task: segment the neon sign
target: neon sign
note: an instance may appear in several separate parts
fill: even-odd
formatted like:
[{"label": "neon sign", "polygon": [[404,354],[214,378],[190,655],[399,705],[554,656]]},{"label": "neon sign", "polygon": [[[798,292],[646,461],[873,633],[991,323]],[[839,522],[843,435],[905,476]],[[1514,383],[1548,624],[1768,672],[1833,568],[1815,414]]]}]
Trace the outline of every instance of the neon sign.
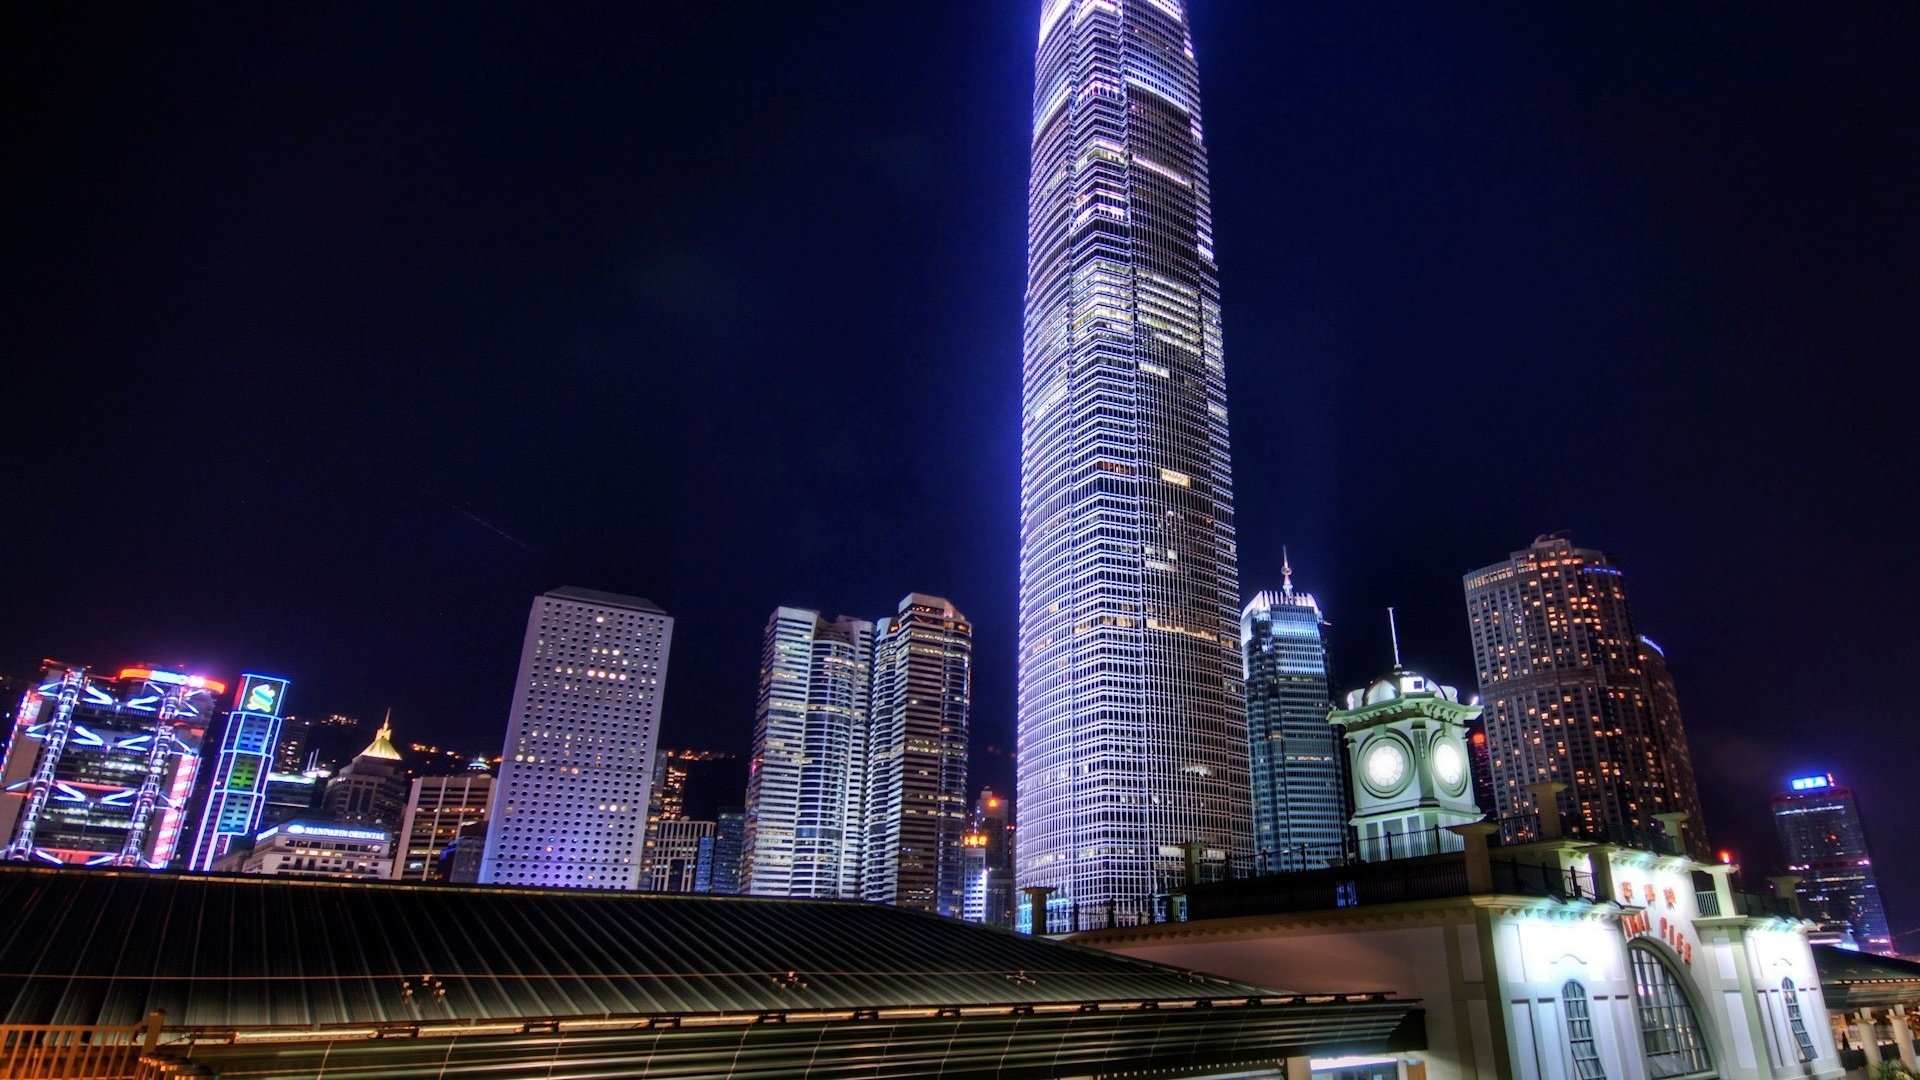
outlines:
[{"label": "neon sign", "polygon": [[288,680],[246,672],[241,679],[235,705],[236,710],[274,716],[278,716]]},{"label": "neon sign", "polygon": [[283,828],[288,835],[314,838],[385,842],[389,839],[388,834],[375,830],[358,829],[299,823],[292,823]]},{"label": "neon sign", "polygon": [[1790,782],[1791,789],[1796,792],[1803,791],[1824,789],[1832,786],[1833,782],[1830,774],[1792,778]]}]

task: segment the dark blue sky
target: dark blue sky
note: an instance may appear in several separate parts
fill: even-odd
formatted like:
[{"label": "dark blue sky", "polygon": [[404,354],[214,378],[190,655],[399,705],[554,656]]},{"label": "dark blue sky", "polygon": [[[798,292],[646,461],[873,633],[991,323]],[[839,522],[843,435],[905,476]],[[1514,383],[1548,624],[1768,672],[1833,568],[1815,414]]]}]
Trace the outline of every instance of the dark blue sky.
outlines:
[{"label": "dark blue sky", "polygon": [[[976,774],[1010,778],[1019,349],[1033,3],[776,5],[710,0],[676,5],[11,6],[0,17],[10,246],[0,331],[10,401],[0,492],[11,512],[0,553],[0,669],[26,673],[43,654],[106,666],[137,658],[286,673],[299,710],[394,711],[401,734],[497,748],[530,596],[565,582],[647,595],[679,617],[666,706],[670,742],[745,746],[762,621],[781,602],[875,617],[912,589],[949,595],[977,621]],[[1794,771],[1831,769],[1861,789],[1899,929],[1920,925],[1920,839],[1911,834],[1917,580],[1908,535],[1917,459],[1897,371],[1913,363],[1920,263],[1920,19],[1909,5],[1317,5],[1195,0],[1227,331],[1244,588],[1274,586],[1283,542],[1332,617],[1338,681],[1357,684],[1387,662],[1383,607],[1397,605],[1408,660],[1463,685],[1472,681],[1460,576],[1553,529],[1613,552],[1645,630],[1668,648],[1695,745],[1711,832],[1756,866],[1769,861],[1766,794]]]}]

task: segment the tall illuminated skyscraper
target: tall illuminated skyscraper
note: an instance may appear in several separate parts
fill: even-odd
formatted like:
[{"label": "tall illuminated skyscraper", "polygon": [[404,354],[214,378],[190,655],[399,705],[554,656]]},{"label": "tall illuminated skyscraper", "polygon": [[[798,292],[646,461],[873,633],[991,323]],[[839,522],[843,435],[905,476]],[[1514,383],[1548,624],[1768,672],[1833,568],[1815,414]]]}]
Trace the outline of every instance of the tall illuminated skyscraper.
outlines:
[{"label": "tall illuminated skyscraper", "polygon": [[1837,784],[1830,773],[1791,778],[1788,791],[1773,795],[1772,810],[1787,868],[1801,878],[1796,890],[1806,917],[1815,921],[1827,934],[1844,934],[1858,950],[1896,956],[1881,898],[1866,834],[1853,790]]},{"label": "tall illuminated skyscraper", "polygon": [[863,762],[872,675],[873,623],[846,617],[829,620],[810,610],[782,606],[771,615],[765,632],[747,794],[742,887],[754,895],[820,898],[859,896],[859,841],[862,831]]},{"label": "tall illuminated skyscraper", "polygon": [[282,702],[288,681],[248,672],[242,676],[233,706],[220,723],[219,749],[211,773],[204,776],[190,815],[192,834],[186,864],[189,870],[206,872],[232,849],[236,839],[250,840],[261,821],[266,806],[268,779],[280,742]]},{"label": "tall illuminated skyscraper", "polygon": [[1253,850],[1255,866],[1265,872],[1285,872],[1339,864],[1346,859],[1349,809],[1343,776],[1341,737],[1327,717],[1333,707],[1321,612],[1312,595],[1293,590],[1290,562],[1283,561],[1283,590],[1258,594],[1242,613],[1241,640],[1244,653],[1253,812]]},{"label": "tall illuminated skyscraper", "polygon": [[1494,782],[1495,810],[1513,836],[1530,835],[1524,820],[1537,810],[1527,786],[1545,780],[1568,784],[1558,798],[1570,829],[1594,836],[1660,833],[1659,815],[1686,812],[1685,837],[1688,853],[1705,861],[1709,850],[1673,683],[1659,649],[1636,632],[1620,571],[1602,551],[1578,548],[1562,537],[1543,536],[1505,560],[1466,575],[1464,583]]},{"label": "tall illuminated skyscraper", "polygon": [[1050,921],[1058,928],[1130,919],[1138,903],[1179,875],[1195,843],[1207,870],[1249,852],[1248,761],[1237,620],[1239,604],[1223,354],[1197,71],[1182,0],[1044,0],[1041,6],[1032,131],[1022,437],[1017,876],[1022,887],[1053,887]]},{"label": "tall illuminated skyscraper", "polygon": [[500,771],[489,812],[480,883],[630,890],[639,888],[650,789],[673,624],[672,618],[649,600],[568,586],[537,597],[530,612]]},{"label": "tall illuminated skyscraper", "polygon": [[964,898],[963,842],[967,829],[967,765],[971,679],[972,629],[966,617],[944,598],[915,593],[904,597],[894,615],[881,621],[876,631],[870,724],[865,743],[862,898],[959,918]]}]

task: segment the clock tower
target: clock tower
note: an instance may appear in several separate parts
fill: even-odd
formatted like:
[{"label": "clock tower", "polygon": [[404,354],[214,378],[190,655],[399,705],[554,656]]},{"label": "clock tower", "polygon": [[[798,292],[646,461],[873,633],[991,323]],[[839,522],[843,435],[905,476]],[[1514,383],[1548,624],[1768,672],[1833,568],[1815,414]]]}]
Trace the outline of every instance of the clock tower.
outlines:
[{"label": "clock tower", "polygon": [[1460,703],[1457,690],[1396,665],[1394,669],[1367,687],[1347,694],[1344,709],[1334,709],[1328,719],[1346,735],[1354,810],[1352,818],[1362,861],[1382,861],[1462,850],[1465,841],[1446,827],[1481,821],[1483,814],[1474,801],[1466,741],[1467,723],[1482,712],[1481,706]]}]

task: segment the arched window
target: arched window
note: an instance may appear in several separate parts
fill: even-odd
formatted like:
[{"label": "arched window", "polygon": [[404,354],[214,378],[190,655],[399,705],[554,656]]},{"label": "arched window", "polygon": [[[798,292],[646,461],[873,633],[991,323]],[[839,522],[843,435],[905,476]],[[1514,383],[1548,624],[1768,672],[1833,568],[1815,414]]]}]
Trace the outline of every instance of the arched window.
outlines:
[{"label": "arched window", "polygon": [[1605,1080],[1604,1068],[1598,1056],[1588,995],[1584,987],[1578,981],[1567,981],[1561,990],[1576,1080]]},{"label": "arched window", "polygon": [[1683,988],[1663,958],[1651,946],[1635,943],[1629,947],[1644,1051],[1652,1080],[1668,1080],[1712,1076],[1714,1071],[1711,1057],[1695,1015]]},{"label": "arched window", "polygon": [[1804,1020],[1795,985],[1791,978],[1782,980],[1782,988],[1786,1010],[1792,1032],[1797,1044],[1799,1061],[1804,1063],[1813,1061],[1817,1055],[1809,1030]]}]

